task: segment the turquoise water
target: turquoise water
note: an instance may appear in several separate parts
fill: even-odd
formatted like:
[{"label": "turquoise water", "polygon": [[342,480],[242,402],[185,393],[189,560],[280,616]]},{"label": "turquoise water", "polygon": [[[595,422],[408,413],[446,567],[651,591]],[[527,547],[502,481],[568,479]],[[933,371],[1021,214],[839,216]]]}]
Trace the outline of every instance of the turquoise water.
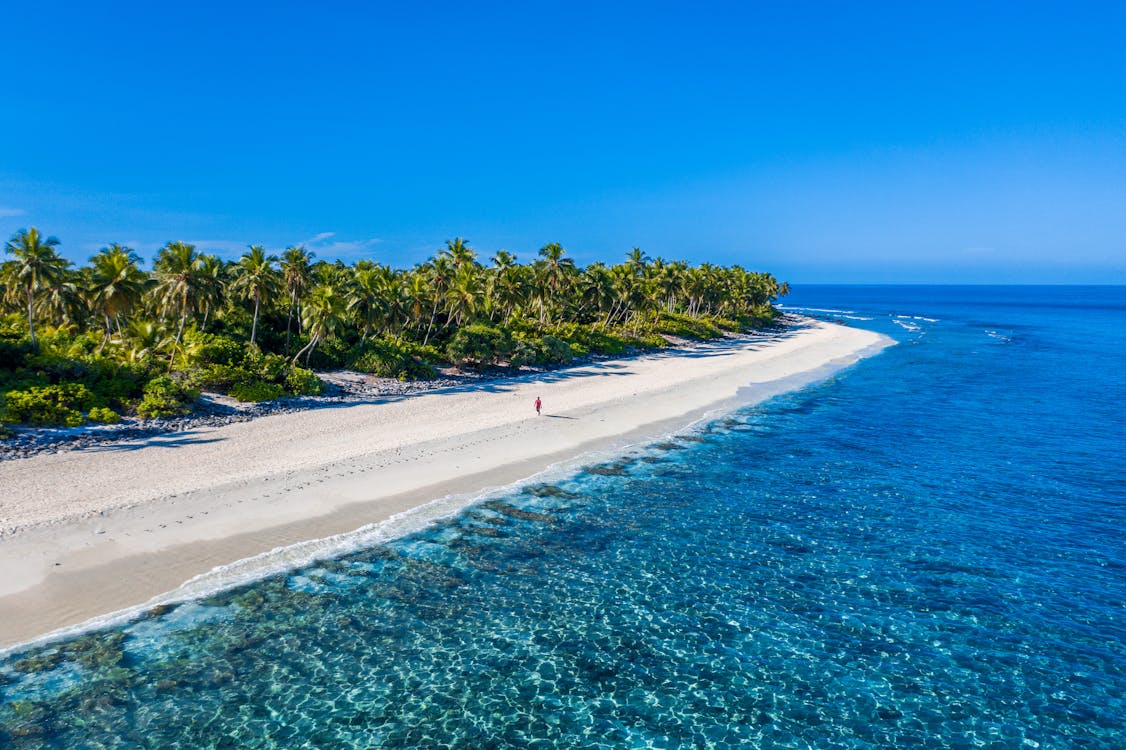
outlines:
[{"label": "turquoise water", "polygon": [[715,747],[1126,747],[1126,409],[1126,288],[812,288],[795,290],[787,305],[887,333],[901,343],[829,380],[542,484],[512,491],[411,536],[143,617],[121,626],[9,655],[0,660],[0,748]]}]

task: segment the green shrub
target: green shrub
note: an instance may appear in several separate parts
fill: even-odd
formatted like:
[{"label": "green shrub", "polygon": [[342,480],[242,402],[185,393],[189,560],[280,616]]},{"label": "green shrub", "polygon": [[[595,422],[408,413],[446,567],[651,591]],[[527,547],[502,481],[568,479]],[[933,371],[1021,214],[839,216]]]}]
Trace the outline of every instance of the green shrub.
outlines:
[{"label": "green shrub", "polygon": [[108,408],[104,407],[92,407],[87,415],[87,419],[92,422],[102,424],[117,424],[120,420],[120,415]]},{"label": "green shrub", "polygon": [[27,368],[51,383],[55,384],[70,381],[85,380],[89,372],[89,368],[86,363],[76,359],[51,352],[44,348],[41,352],[27,357]]},{"label": "green shrub", "polygon": [[452,361],[460,365],[471,363],[481,366],[489,365],[508,358],[512,352],[513,342],[509,331],[478,323],[460,327],[447,346],[447,353]]},{"label": "green shrub", "polygon": [[280,384],[262,381],[236,383],[230,390],[229,395],[241,402],[259,402],[275,400],[286,394],[284,389]]},{"label": "green shrub", "polygon": [[590,353],[616,355],[624,353],[632,344],[627,338],[613,334],[599,328],[594,324],[583,325],[575,323],[568,323],[552,328],[551,333],[556,337],[568,342],[576,356],[584,356]]},{"label": "green shrub", "polygon": [[[310,367],[320,370],[339,369],[346,366],[349,354],[350,345],[341,338],[324,341],[315,348],[309,360]],[[293,342],[292,349],[295,352],[299,351],[307,342],[307,337],[303,336]]]},{"label": "green shrub", "polygon": [[239,366],[234,366],[216,363],[203,366],[189,375],[191,382],[196,386],[202,389],[225,392],[238,382],[247,382],[253,379],[253,374]]},{"label": "green shrub", "polygon": [[515,340],[509,359],[510,364],[515,367],[520,367],[528,365],[536,364],[539,353],[533,341],[525,339]]},{"label": "green shrub", "polygon": [[712,339],[722,337],[723,331],[707,317],[693,318],[692,316],[662,312],[652,327],[652,330],[658,333],[667,335],[693,339]]},{"label": "green shrub", "polygon": [[138,415],[144,418],[157,418],[183,415],[190,411],[191,404],[199,395],[198,390],[182,385],[165,374],[151,380],[144,388],[144,396],[137,409]]},{"label": "green shrub", "polygon": [[241,364],[246,355],[247,346],[232,338],[215,334],[201,333],[197,331],[189,331],[185,336],[186,347],[190,353],[190,361],[197,365],[211,365],[232,366]]},{"label": "green shrub", "polygon": [[78,426],[85,423],[85,418],[82,413],[93,405],[94,395],[83,385],[78,382],[29,388],[24,391],[14,390],[7,392],[4,396],[5,421],[43,425],[64,425],[69,427]]},{"label": "green shrub", "polygon": [[719,328],[725,331],[738,332],[746,330],[747,325],[736,320],[715,316],[707,316],[712,323]]},{"label": "green shrub", "polygon": [[380,377],[395,378],[402,380],[422,380],[433,379],[437,373],[431,365],[419,361],[402,349],[396,340],[370,340],[354,347],[348,358],[348,368],[358,371],[370,373]]},{"label": "green shrub", "polygon": [[292,366],[285,380],[286,389],[295,396],[311,396],[320,395],[324,390],[324,384],[314,372],[297,366]]},{"label": "green shrub", "polygon": [[4,425],[5,424],[0,423],[0,441],[6,440],[14,435],[14,433]]},{"label": "green shrub", "polygon": [[551,335],[545,335],[538,343],[538,348],[540,352],[542,359],[545,364],[564,364],[571,361],[574,355],[571,346],[565,341]]},{"label": "green shrub", "polygon": [[568,342],[551,335],[517,340],[514,345],[509,360],[513,366],[521,366],[529,364],[544,365],[555,365],[568,363],[573,359],[574,353],[572,347]]},{"label": "green shrub", "polygon": [[256,379],[272,382],[282,382],[290,369],[289,360],[277,354],[263,354],[257,351],[252,352],[248,350],[248,354],[244,362],[244,368],[254,373]]},{"label": "green shrub", "polygon": [[104,336],[101,331],[93,333],[88,332],[75,335],[70,334],[63,329],[57,329],[54,333],[54,337],[50,347],[54,351],[63,356],[81,360],[93,356],[102,346]]},{"label": "green shrub", "polygon": [[668,345],[668,341],[660,335],[655,333],[642,333],[631,338],[631,344],[637,348],[646,350],[662,348]]},{"label": "green shrub", "polygon": [[145,384],[149,379],[149,369],[140,363],[121,362],[104,355],[93,355],[86,361],[87,373],[86,385],[93,391],[99,403],[120,405],[140,397]]},{"label": "green shrub", "polygon": [[401,338],[385,339],[387,343],[394,345],[402,351],[420,361],[432,365],[449,365],[451,361],[447,354],[435,346],[422,344]]}]

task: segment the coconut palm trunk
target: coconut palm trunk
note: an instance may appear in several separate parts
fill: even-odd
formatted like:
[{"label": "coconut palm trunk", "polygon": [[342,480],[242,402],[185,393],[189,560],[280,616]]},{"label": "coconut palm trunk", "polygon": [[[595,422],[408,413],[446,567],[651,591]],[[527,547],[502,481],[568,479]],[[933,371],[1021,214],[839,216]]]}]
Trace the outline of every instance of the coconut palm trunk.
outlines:
[{"label": "coconut palm trunk", "polygon": [[430,337],[435,319],[438,306],[437,296],[435,296],[435,300],[433,305],[432,310],[426,333],[424,337],[423,346],[426,346]]},{"label": "coconut palm trunk", "polygon": [[104,316],[105,331],[103,339],[97,350],[97,353],[101,353],[106,345],[107,345],[112,335],[112,326],[111,319],[107,312],[102,315]]},{"label": "coconut palm trunk", "polygon": [[290,350],[292,326],[296,304],[296,294],[291,294],[291,303],[287,319],[287,324],[285,350],[286,355],[288,358]]},{"label": "coconut palm trunk", "polygon": [[256,334],[259,317],[260,301],[260,295],[255,294],[254,299],[254,304],[255,302],[250,343],[252,344],[256,344]]},{"label": "coconut palm trunk", "polygon": [[33,273],[28,286],[27,297],[27,311],[29,332],[32,348],[37,351],[38,349],[38,344],[34,326],[34,295],[35,277]]},{"label": "coconut palm trunk", "polygon": [[173,369],[176,355],[182,338],[185,327],[188,314],[187,305],[186,295],[181,302],[181,314],[176,336],[171,349],[168,371],[170,374]]}]

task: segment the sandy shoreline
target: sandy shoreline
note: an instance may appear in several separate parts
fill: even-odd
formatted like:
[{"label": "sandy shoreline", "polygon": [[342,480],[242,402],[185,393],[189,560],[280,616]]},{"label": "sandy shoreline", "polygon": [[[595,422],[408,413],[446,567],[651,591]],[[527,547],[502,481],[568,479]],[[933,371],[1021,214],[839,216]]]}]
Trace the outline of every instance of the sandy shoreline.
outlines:
[{"label": "sandy shoreline", "polygon": [[[687,353],[663,353],[409,397],[285,414],[92,449],[0,462],[0,646],[27,640],[41,634],[148,601],[209,570],[283,546],[348,532],[453,493],[470,493],[523,479],[555,463],[679,427],[718,407],[761,399],[880,349],[889,340],[868,331],[809,321],[780,334],[704,347]],[[531,404],[538,394],[544,401],[544,417],[536,417]]]}]

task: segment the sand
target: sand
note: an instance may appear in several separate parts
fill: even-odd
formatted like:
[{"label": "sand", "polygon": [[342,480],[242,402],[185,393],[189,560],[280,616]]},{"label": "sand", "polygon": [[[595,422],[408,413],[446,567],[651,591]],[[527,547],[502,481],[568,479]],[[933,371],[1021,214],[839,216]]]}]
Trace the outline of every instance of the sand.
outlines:
[{"label": "sand", "polygon": [[[21,642],[101,615],[159,600],[195,576],[277,548],[348,532],[425,505],[436,498],[500,487],[595,450],[614,449],[681,427],[711,411],[753,402],[823,376],[890,343],[873,332],[806,320],[783,332],[701,346],[685,352],[666,352],[431,393],[264,417],[248,422],[0,463],[0,646]],[[545,413],[537,417],[532,404],[540,395]]]}]

